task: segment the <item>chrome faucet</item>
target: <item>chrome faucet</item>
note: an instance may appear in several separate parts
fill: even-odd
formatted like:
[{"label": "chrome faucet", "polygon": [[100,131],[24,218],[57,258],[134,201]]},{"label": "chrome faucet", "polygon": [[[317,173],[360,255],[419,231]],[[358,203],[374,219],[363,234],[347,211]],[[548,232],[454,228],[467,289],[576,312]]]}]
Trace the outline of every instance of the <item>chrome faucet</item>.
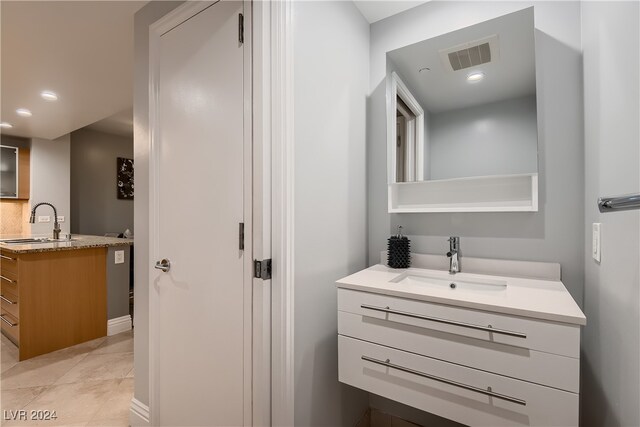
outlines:
[{"label": "chrome faucet", "polygon": [[450,248],[448,253],[446,254],[450,261],[449,274],[455,274],[461,271],[460,266],[460,253],[459,255],[460,247],[460,238],[452,236],[448,240],[450,244]]},{"label": "chrome faucet", "polygon": [[58,221],[57,209],[50,203],[46,202],[40,202],[33,207],[31,211],[30,220],[29,218],[29,223],[34,224],[35,222],[36,209],[42,205],[48,205],[53,209],[54,213],[54,220],[53,237],[54,241],[59,239],[61,230]]}]

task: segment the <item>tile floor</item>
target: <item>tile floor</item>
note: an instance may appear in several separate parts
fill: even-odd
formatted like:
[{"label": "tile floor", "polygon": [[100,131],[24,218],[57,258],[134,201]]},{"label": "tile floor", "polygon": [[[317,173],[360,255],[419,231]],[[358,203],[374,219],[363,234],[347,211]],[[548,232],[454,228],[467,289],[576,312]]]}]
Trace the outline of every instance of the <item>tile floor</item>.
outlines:
[{"label": "tile floor", "polygon": [[[133,392],[133,331],[128,331],[113,336],[101,338],[21,362],[17,362],[18,350],[3,334],[0,339],[0,352],[1,372],[0,376],[1,398],[0,402],[1,406],[0,418],[3,426],[31,426],[35,425],[58,426],[129,426],[129,407]],[[32,411],[56,411],[57,419],[44,421],[25,420],[11,420],[12,412],[25,410],[28,418]]]}]

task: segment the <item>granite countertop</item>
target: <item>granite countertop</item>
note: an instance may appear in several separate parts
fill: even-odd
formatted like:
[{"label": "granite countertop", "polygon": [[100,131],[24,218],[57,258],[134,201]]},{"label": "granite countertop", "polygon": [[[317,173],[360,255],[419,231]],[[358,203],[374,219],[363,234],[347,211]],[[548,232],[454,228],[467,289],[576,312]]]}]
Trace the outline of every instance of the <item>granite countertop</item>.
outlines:
[{"label": "granite countertop", "polygon": [[[8,244],[0,241],[0,249],[16,253],[34,253],[52,251],[75,250],[80,249],[101,247],[124,246],[128,246],[134,243],[133,239],[97,236],[85,235],[72,235],[72,240],[68,241],[61,241],[42,243]],[[0,240],[35,237],[33,238],[47,238],[51,236],[1,236]]]},{"label": "granite countertop", "polygon": [[[337,287],[443,304],[560,322],[581,325],[586,325],[586,318],[565,287],[562,282],[522,278],[466,273],[459,273],[453,276],[444,271],[414,268],[404,269],[394,269],[378,264],[337,281]],[[393,282],[405,274],[425,275],[450,281],[483,281],[491,279],[506,282],[506,286],[501,293],[476,291],[453,291],[447,286],[442,288],[425,286],[418,284],[404,284]]]}]

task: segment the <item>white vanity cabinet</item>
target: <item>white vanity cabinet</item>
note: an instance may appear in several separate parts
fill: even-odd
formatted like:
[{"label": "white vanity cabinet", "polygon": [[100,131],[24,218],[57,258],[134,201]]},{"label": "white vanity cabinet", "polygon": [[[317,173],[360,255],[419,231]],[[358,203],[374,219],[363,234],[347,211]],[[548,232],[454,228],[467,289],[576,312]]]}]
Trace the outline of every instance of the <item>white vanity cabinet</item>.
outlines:
[{"label": "white vanity cabinet", "polygon": [[[379,269],[368,272],[369,277],[378,273],[387,277],[371,287],[356,283],[367,275],[338,284],[339,381],[376,394],[467,425],[494,426],[578,426],[580,325],[585,321],[577,305],[569,310],[575,319],[568,321],[549,320],[555,313],[543,312],[539,318],[503,313],[516,311],[513,303],[519,299],[517,279],[510,280],[502,295],[488,295],[458,292],[453,289],[404,289],[392,280],[386,287],[380,284],[398,271]],[[504,303],[495,310],[487,309],[491,298]],[[543,283],[540,290],[543,298],[550,297],[548,285]],[[449,290],[452,299],[447,304],[441,303]],[[563,300],[568,294],[560,282],[548,282],[564,289]],[[475,304],[485,309],[471,308]]]}]

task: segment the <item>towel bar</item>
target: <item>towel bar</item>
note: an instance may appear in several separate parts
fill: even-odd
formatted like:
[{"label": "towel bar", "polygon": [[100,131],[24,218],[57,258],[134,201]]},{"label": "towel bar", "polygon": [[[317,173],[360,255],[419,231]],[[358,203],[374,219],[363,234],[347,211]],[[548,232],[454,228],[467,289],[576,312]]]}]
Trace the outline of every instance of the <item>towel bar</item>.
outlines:
[{"label": "towel bar", "polygon": [[640,194],[633,194],[631,195],[627,195],[615,197],[602,197],[598,199],[598,205],[600,212],[608,212],[620,210],[640,209]]}]

